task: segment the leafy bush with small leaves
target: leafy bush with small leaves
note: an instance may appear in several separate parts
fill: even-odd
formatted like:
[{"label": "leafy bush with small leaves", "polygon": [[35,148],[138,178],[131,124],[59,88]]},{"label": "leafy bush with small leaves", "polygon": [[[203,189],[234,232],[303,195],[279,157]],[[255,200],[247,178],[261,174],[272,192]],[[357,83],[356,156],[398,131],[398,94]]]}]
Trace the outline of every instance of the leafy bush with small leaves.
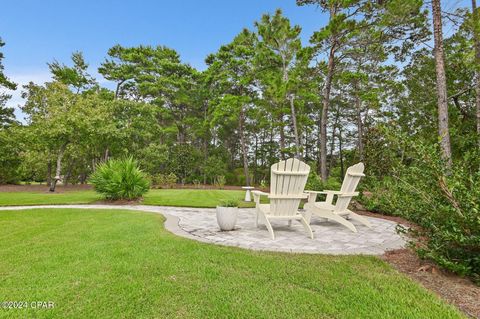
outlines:
[{"label": "leafy bush with small leaves", "polygon": [[219,205],[221,207],[238,207],[238,203],[239,204],[238,200],[232,199],[228,199],[226,200],[222,200]]},{"label": "leafy bush with small leaves", "polygon": [[341,186],[340,182],[335,178],[329,178],[326,183],[323,183],[320,177],[315,171],[311,170],[305,187],[306,190],[322,191],[323,190],[339,190]]},{"label": "leafy bush with small leaves", "polygon": [[142,197],[149,189],[150,183],[145,173],[139,169],[137,162],[131,157],[121,159],[111,159],[97,166],[96,170],[90,178],[90,183],[93,184],[95,191],[103,195],[106,199],[113,200],[134,200]]},{"label": "leafy bush with small leaves", "polygon": [[177,176],[173,173],[167,174],[163,174],[159,173],[161,174],[157,174],[152,177],[152,183],[154,186],[154,188],[173,188],[175,185],[177,181]]},{"label": "leafy bush with small leaves", "polygon": [[[422,240],[415,243],[415,248],[421,257],[431,259],[444,268],[462,275],[471,276],[475,281],[480,281],[480,186],[480,172],[477,167],[472,167],[469,161],[456,160],[451,170],[445,170],[444,162],[439,158],[440,152],[436,145],[428,145],[413,141],[409,141],[409,154],[402,153],[407,162],[398,161],[391,171],[389,177],[372,176],[367,173],[366,181],[371,195],[362,196],[362,200],[368,209],[406,218],[419,225],[420,229],[410,229],[411,235]],[[394,137],[393,142],[400,138],[404,143],[406,137]]]}]

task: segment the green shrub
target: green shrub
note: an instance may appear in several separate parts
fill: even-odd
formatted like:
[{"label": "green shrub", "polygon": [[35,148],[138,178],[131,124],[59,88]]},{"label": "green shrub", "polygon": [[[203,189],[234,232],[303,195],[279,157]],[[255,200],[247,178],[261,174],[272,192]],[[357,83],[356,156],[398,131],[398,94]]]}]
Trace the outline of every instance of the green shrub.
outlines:
[{"label": "green shrub", "polygon": [[165,186],[166,184],[169,188],[173,188],[176,185],[178,177],[173,173],[169,173],[165,178]]},{"label": "green shrub", "polygon": [[311,170],[305,187],[306,190],[313,190],[318,191],[327,190],[340,190],[341,184],[338,180],[338,179],[333,177],[328,179],[326,183],[323,183],[320,177],[315,171]]},{"label": "green shrub", "polygon": [[225,175],[227,172],[227,164],[225,159],[221,157],[216,155],[213,155],[208,157],[207,161],[204,163],[203,167],[203,171],[208,181],[214,184],[215,182],[216,177],[220,175]]},{"label": "green shrub", "polygon": [[21,164],[20,153],[20,149],[18,145],[18,140],[15,139],[15,132],[10,129],[4,129],[0,131],[0,184],[11,184],[18,183],[20,179],[19,178],[18,169]]},{"label": "green shrub", "polygon": [[[225,175],[226,180],[226,184],[230,185],[245,186],[246,184],[246,176],[245,176],[243,167],[239,167],[230,172],[227,172]],[[253,175],[251,171],[250,174],[250,181],[253,181]]]},{"label": "green shrub", "polygon": [[367,175],[366,181],[371,195],[362,196],[362,200],[368,209],[394,215],[401,216],[418,224],[421,228],[417,230],[410,229],[410,234],[417,238],[422,239],[414,246],[421,257],[433,260],[442,267],[459,274],[471,276],[476,280],[480,280],[480,186],[480,173],[477,168],[472,168],[469,161],[459,160],[455,161],[451,171],[445,173],[443,162],[439,157],[440,151],[436,147],[409,140],[409,153],[403,155],[406,159],[406,163],[400,161],[394,165],[389,177],[371,176]]},{"label": "green shrub", "polygon": [[267,188],[269,186],[268,182],[264,179],[262,179],[260,183],[260,187],[263,188]]},{"label": "green shrub", "polygon": [[167,174],[163,174],[159,173],[161,174],[157,174],[152,177],[152,183],[154,188],[173,188],[175,185],[177,181],[177,176],[173,173]]},{"label": "green shrub", "polygon": [[220,176],[216,176],[215,179],[215,186],[216,186],[221,189],[223,189],[225,185],[226,181],[225,176],[221,175]]},{"label": "green shrub", "polygon": [[104,196],[106,199],[115,200],[123,199],[128,200],[133,200],[142,197],[149,189],[149,181],[144,173],[139,169],[137,163],[132,157],[121,159],[112,159],[98,165],[95,171],[90,178],[90,181],[93,185],[96,191]]},{"label": "green shrub", "polygon": [[219,205],[221,207],[238,207],[239,202],[237,201],[239,200],[231,199],[225,199],[227,200],[222,200]]}]

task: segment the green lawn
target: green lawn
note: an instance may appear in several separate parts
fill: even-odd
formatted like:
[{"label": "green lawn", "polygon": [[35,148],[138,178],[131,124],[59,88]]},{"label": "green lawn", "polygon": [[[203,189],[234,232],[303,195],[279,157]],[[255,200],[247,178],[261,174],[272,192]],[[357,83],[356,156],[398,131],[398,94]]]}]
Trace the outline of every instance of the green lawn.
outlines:
[{"label": "green lawn", "polygon": [[195,207],[214,207],[220,203],[220,201],[228,199],[235,199],[239,200],[239,207],[255,207],[253,202],[248,203],[243,201],[245,195],[245,191],[237,190],[205,190],[197,189],[199,190],[191,189],[155,189],[150,191],[145,195],[144,204],[149,205]]},{"label": "green lawn", "polygon": [[163,216],[149,213],[125,211],[62,209],[37,209],[22,211],[0,211],[0,301],[54,301],[55,309],[0,309],[0,318],[34,317],[39,318],[462,318],[458,311],[375,257],[357,256],[335,256],[254,252],[237,248],[216,246],[177,237],[163,229]]},{"label": "green lawn", "polygon": [[[242,201],[246,192],[238,190],[206,190],[184,189],[152,189],[146,195],[143,203],[147,205],[173,206],[196,207],[214,207],[222,200],[235,198],[240,200],[240,207],[253,207],[254,203],[247,203]],[[60,193],[38,192],[0,192],[0,206],[21,205],[65,204],[83,204],[94,203],[102,198],[92,190],[71,191]]]},{"label": "green lawn", "polygon": [[101,199],[101,197],[92,190],[83,191],[71,191],[59,193],[39,192],[0,192],[0,206],[36,205],[59,204],[85,204],[92,203]]}]

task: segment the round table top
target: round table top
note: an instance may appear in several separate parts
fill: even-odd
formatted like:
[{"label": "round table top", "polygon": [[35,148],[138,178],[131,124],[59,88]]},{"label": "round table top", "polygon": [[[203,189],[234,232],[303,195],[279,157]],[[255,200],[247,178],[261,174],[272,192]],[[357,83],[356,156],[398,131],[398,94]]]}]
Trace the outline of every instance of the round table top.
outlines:
[{"label": "round table top", "polygon": [[255,188],[256,187],[248,186],[243,186],[242,189],[251,190]]}]

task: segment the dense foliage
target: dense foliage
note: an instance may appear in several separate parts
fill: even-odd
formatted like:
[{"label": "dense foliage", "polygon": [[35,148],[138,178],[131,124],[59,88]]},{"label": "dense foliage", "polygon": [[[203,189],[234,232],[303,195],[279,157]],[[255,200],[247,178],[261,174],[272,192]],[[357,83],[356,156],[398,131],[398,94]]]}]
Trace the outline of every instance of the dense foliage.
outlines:
[{"label": "dense foliage", "polygon": [[[7,107],[8,94],[0,94],[0,182],[46,181],[54,192],[56,183],[85,183],[99,162],[127,156],[138,158],[139,165],[158,187],[171,187],[173,183],[212,184],[222,187],[226,184],[268,186],[271,165],[281,159],[296,156],[313,166],[307,188],[338,188],[347,167],[359,161],[365,161],[368,178],[362,186],[373,195],[365,199],[370,208],[404,216],[418,223],[429,240],[420,249],[420,253],[461,274],[478,274],[478,236],[479,204],[478,187],[480,135],[480,12],[474,7],[448,12],[449,7],[439,11],[440,0],[339,1],[297,0],[298,5],[316,5],[327,19],[311,36],[308,44],[301,42],[302,26],[293,25],[281,10],[261,16],[250,29],[241,30],[231,41],[206,57],[206,70],[200,71],[183,61],[174,49],[163,46],[112,47],[97,72],[116,85],[113,91],[101,87],[91,75],[81,52],[75,52],[69,65],[55,61],[49,64],[53,80],[47,83],[30,83],[21,89],[26,102],[20,107],[27,120],[20,124],[15,118],[12,109]],[[0,53],[0,88],[15,89],[15,85],[3,73]],[[448,25],[448,32],[442,33],[442,25]]]},{"label": "dense foliage", "polygon": [[131,157],[127,158],[121,159],[111,159],[98,165],[95,171],[90,178],[90,182],[98,193],[102,194],[106,199],[113,200],[133,200],[141,198],[144,194],[148,192],[150,184],[145,174],[139,169],[136,161]]},{"label": "dense foliage", "polygon": [[[418,239],[415,247],[421,256],[434,260],[440,265],[452,271],[465,275],[470,275],[480,281],[480,188],[478,187],[480,180],[478,153],[465,154],[467,161],[457,163],[449,173],[445,174],[443,161],[439,156],[438,146],[432,145],[427,145],[409,140],[406,136],[392,136],[386,135],[390,147],[396,147],[399,153],[387,153],[379,160],[383,161],[385,157],[389,158],[389,175],[384,175],[382,171],[382,163],[378,163],[377,169],[373,165],[367,180],[367,188],[369,192],[363,196],[362,200],[368,209],[407,218],[421,227],[409,229],[409,233]],[[382,152],[388,152],[391,148],[383,147]]]}]

